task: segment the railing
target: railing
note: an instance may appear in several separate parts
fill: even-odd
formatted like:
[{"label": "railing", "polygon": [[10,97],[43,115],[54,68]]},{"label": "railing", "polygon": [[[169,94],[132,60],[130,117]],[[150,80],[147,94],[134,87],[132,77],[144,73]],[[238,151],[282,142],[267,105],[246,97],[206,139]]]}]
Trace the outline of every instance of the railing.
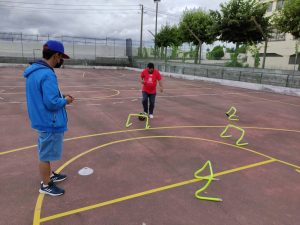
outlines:
[{"label": "railing", "polygon": [[[197,77],[203,77],[220,79],[237,81],[253,83],[264,84],[286,87],[300,88],[300,71],[285,71],[265,69],[241,68],[236,68],[216,66],[203,65],[183,64],[178,64],[169,62],[165,63],[159,62],[155,62],[155,65],[160,71],[173,73],[189,75]],[[135,62],[135,67],[141,68],[145,68],[148,62],[139,60]]]}]

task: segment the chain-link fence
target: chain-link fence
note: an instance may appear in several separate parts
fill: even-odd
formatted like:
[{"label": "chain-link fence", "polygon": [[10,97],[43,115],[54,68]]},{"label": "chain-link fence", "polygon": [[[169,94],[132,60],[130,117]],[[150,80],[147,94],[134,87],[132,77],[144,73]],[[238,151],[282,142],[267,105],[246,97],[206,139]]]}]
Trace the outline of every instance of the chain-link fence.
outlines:
[{"label": "chain-link fence", "polygon": [[[98,58],[126,58],[128,51],[126,51],[126,39],[119,39],[106,37],[104,38],[96,38],[76,37],[68,36],[42,35],[35,35],[19,33],[8,33],[0,32],[0,57],[18,57],[31,58],[35,59],[37,58],[41,58],[42,54],[42,46],[47,40],[51,39],[58,40],[64,43],[65,48],[65,52],[73,59],[83,59],[94,60]],[[135,42],[132,42],[132,56],[137,55],[138,50],[137,47],[139,43]]]}]

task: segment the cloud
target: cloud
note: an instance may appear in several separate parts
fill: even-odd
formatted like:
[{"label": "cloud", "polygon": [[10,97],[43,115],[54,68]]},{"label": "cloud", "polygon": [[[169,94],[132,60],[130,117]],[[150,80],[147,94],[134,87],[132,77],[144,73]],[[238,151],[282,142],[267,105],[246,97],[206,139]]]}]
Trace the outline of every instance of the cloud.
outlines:
[{"label": "cloud", "polygon": [[[88,0],[83,2],[75,0],[69,1],[54,1],[46,0],[33,4],[33,0],[23,1],[17,4],[17,0],[11,1],[0,1],[0,12],[1,16],[0,29],[3,32],[21,32],[29,34],[53,34],[85,37],[104,38],[106,37],[139,40],[140,35],[141,15],[140,4],[143,4],[145,8],[144,21],[144,33],[143,31],[144,40],[151,40],[152,36],[148,30],[154,33],[155,27],[155,12],[156,6],[153,1],[145,0],[130,1],[122,0],[114,0],[94,1]],[[206,10],[219,8],[220,3],[225,2],[225,0],[162,0],[158,4],[159,13],[158,16],[158,29],[167,23],[171,25],[179,23],[180,16],[184,9],[196,8],[200,7]]]}]

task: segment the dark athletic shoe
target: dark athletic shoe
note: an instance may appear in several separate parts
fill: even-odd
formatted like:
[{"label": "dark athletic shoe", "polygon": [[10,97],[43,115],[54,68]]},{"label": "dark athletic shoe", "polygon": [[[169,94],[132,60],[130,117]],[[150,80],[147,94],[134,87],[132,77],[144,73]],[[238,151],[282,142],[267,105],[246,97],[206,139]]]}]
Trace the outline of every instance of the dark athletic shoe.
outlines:
[{"label": "dark athletic shoe", "polygon": [[67,176],[63,174],[59,174],[52,172],[52,175],[50,177],[50,181],[52,181],[56,183],[57,182],[59,182],[64,180],[68,177]]},{"label": "dark athletic shoe", "polygon": [[40,186],[39,192],[42,193],[47,194],[53,196],[59,196],[64,194],[65,193],[64,189],[62,189],[58,187],[51,181],[50,181],[48,185],[49,186],[44,187],[42,182],[41,184],[41,188]]}]

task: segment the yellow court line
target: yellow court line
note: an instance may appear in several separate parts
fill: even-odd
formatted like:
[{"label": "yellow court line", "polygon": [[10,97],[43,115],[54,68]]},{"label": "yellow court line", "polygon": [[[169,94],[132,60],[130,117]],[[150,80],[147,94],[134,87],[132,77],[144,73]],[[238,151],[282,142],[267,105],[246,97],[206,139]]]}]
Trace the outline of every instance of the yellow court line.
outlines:
[{"label": "yellow court line", "polygon": [[123,142],[139,140],[144,139],[163,138],[175,138],[180,139],[197,140],[210,142],[229,146],[244,150],[264,157],[269,159],[279,161],[279,160],[264,154],[251,149],[223,142],[209,139],[195,137],[181,136],[142,136],[140,137],[135,137],[126,139],[122,139],[115,141],[109,142],[105,144],[100,145],[81,153],[69,160],[60,167],[57,170],[58,174],[60,172],[67,166],[81,157],[89,153],[98,149],[102,148],[119,143],[123,143]]},{"label": "yellow court line", "polygon": [[[94,209],[105,206],[124,201],[135,198],[144,196],[174,188],[190,184],[201,181],[203,179],[191,179],[193,180],[189,180],[169,185],[153,189],[138,193],[111,200],[88,206],[72,210],[46,217],[40,219],[40,222],[44,222],[56,219],[67,216],[72,215],[76,213],[79,213]],[[260,166],[271,163],[276,162],[275,158],[270,160],[264,161],[240,167],[233,169],[227,170],[214,174],[214,177],[218,177],[223,175],[232,173]],[[38,225],[40,223],[34,223],[34,225]]]},{"label": "yellow court line", "polygon": [[[137,137],[120,140],[115,141],[111,142],[98,146],[97,146],[82,153],[76,156],[69,160],[64,164],[60,167],[58,169],[56,172],[58,172],[58,173],[64,169],[67,166],[81,157],[91,152],[104,147],[118,143],[137,140],[141,139],[160,138],[173,138],[184,139],[199,140],[211,142],[225,145],[248,151],[255,154],[268,158],[273,161],[283,162],[271,157],[253,150],[243,147],[237,146],[235,145],[222,142],[208,139],[192,137],[176,136],[146,136],[142,137]],[[298,166],[287,163],[284,164],[286,164],[300,169]],[[40,217],[35,215],[35,217],[39,218]]]},{"label": "yellow court line", "polygon": [[36,204],[35,208],[33,221],[33,225],[39,225],[40,223],[40,219],[42,204],[45,194],[39,194]]},{"label": "yellow court line", "polygon": [[38,146],[36,145],[30,145],[32,146],[28,146],[15,149],[9,150],[4,152],[0,152],[0,156],[3,155],[16,152],[29,149],[36,147]]},{"label": "yellow court line", "polygon": [[300,173],[300,169],[298,170],[297,168],[295,171]]},{"label": "yellow court line", "polygon": [[[121,130],[109,132],[92,134],[89,135],[79,136],[71,138],[64,139],[64,141],[78,140],[79,139],[88,138],[92,137],[108,135],[122,133],[128,132],[132,132],[150,130],[170,129],[174,129],[193,128],[224,128],[227,126],[186,126],[182,125],[184,126],[176,126],[162,127],[158,127],[146,129],[137,129],[125,130]],[[277,128],[271,128],[253,127],[242,127],[245,129],[252,129],[263,130],[280,131],[289,132],[300,133],[300,131],[298,130],[285,129]],[[33,145],[31,146],[27,146],[15,149],[9,150],[2,152],[0,152],[0,156],[3,155],[15,152],[29,149],[35,147],[37,147],[37,145]]]},{"label": "yellow court line", "polygon": [[[81,139],[93,137],[102,136],[108,135],[115,134],[130,132],[142,131],[149,130],[169,129],[191,128],[222,128],[226,126],[175,126],[173,127],[160,127],[145,129],[144,128],[140,129],[135,129],[121,130],[109,132],[93,134],[87,135],[64,139],[64,142],[68,141]],[[0,152],[0,155],[3,155],[15,152],[29,149],[35,147],[37,147],[37,145],[32,145],[30,146],[22,147],[20,148],[9,150],[2,152]]]}]

